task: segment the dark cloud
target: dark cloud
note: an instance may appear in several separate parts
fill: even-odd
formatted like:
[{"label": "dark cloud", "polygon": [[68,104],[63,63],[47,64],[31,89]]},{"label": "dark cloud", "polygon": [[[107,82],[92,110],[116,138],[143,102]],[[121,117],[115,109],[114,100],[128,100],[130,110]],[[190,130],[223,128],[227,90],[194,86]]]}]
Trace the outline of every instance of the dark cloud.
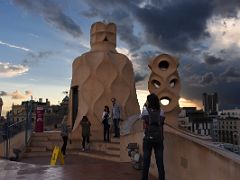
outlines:
[{"label": "dark cloud", "polygon": [[141,23],[145,30],[146,40],[154,45],[164,49],[176,52],[189,50],[189,43],[194,40],[197,40],[207,35],[205,30],[206,28],[206,23],[208,19],[212,14],[212,4],[207,0],[199,1],[195,1],[185,0],[183,1],[179,1],[166,4],[164,8],[159,8],[155,6],[147,6],[143,8],[140,8],[136,6],[133,8],[133,12],[136,18]]},{"label": "dark cloud", "polygon": [[67,16],[56,3],[51,0],[39,0],[35,1],[31,0],[13,0],[14,3],[20,6],[33,13],[37,13],[42,15],[45,20],[49,23],[57,27],[57,28],[70,34],[74,37],[79,37],[81,34],[82,36],[82,31],[79,25],[76,24],[71,17]]},{"label": "dark cloud", "polygon": [[214,65],[219,64],[223,62],[224,62],[224,60],[220,58],[210,55],[205,55],[204,60],[205,63],[209,65]]},{"label": "dark cloud", "polygon": [[[130,45],[131,48],[136,49],[140,48],[139,43],[131,43],[133,42],[137,42],[135,37],[137,37],[133,32],[133,28],[132,17],[137,20],[144,29],[144,34],[142,34],[137,38],[144,39],[139,42],[146,42],[166,51],[173,52],[184,52],[191,51],[191,43],[200,40],[205,37],[209,37],[206,31],[207,21],[214,16],[227,16],[230,14],[235,15],[240,6],[239,0],[228,1],[222,0],[176,0],[172,1],[166,0],[154,0],[144,1],[140,0],[130,1],[125,0],[121,1],[115,0],[111,1],[105,0],[97,1],[99,0],[84,0],[89,5],[90,9],[88,14],[98,14],[103,18],[118,23],[122,18],[121,14],[124,14],[129,17],[129,21],[124,22],[124,26],[129,28],[119,28],[119,33],[123,32],[120,38]],[[132,47],[136,45],[138,46],[136,48]]]},{"label": "dark cloud", "polygon": [[150,71],[148,67],[149,62],[151,58],[161,53],[158,51],[141,51],[139,52],[134,54],[133,59],[132,58],[133,65],[135,72],[135,81],[137,84],[137,88],[141,89],[145,89],[147,88],[147,84],[148,78]]},{"label": "dark cloud", "polygon": [[85,17],[90,18],[97,17],[98,15],[98,13],[94,11],[86,11],[82,12],[79,14]]},{"label": "dark cloud", "polygon": [[230,67],[228,68],[224,71],[224,72],[220,74],[220,79],[225,82],[231,83],[232,82],[240,82],[240,72],[234,67]]},{"label": "dark cloud", "polygon": [[229,1],[223,0],[213,0],[214,5],[215,9],[214,10],[216,14],[226,17],[236,17],[237,14],[239,9],[240,9],[240,1],[238,0],[233,0]]},{"label": "dark cloud", "polygon": [[240,108],[240,96],[238,95],[240,90],[240,86],[239,82],[235,82],[229,83],[221,82],[223,83],[219,83],[219,84],[216,88],[216,92],[218,92],[219,96],[219,101],[221,110],[223,108],[236,108],[236,107]]},{"label": "dark cloud", "polygon": [[37,62],[42,59],[45,59],[54,54],[54,52],[50,51],[41,51],[37,53],[32,53],[32,52],[27,54],[27,57],[23,60],[23,64],[25,65],[29,65]]},{"label": "dark cloud", "polygon": [[[180,62],[180,68],[184,69],[183,73],[180,75],[181,87],[181,97],[189,99],[196,99],[200,101],[202,100],[202,93],[205,92],[209,93],[216,92],[219,94],[220,109],[226,108],[230,108],[239,107],[240,109],[240,97],[237,96],[240,89],[240,73],[238,72],[239,64],[238,60],[231,61],[231,65],[235,63],[235,67],[231,66],[226,68],[225,64],[223,65],[217,66],[217,68],[213,68],[216,66],[211,66],[211,72],[209,72],[209,67],[205,63],[201,63],[201,58],[197,59],[196,56],[192,57],[195,61],[191,62],[191,58],[185,56],[181,58],[185,60],[182,66]],[[186,67],[187,70],[185,70],[185,65]]]},{"label": "dark cloud", "polygon": [[132,61],[135,68],[135,72],[136,71],[141,74],[147,74],[149,71],[148,66],[150,59],[157,55],[161,54],[160,53],[159,51],[141,51],[139,52],[134,54]]},{"label": "dark cloud", "polygon": [[131,21],[131,18],[130,18],[128,13],[123,11],[114,11],[111,16],[116,23],[117,25],[118,33],[122,41],[126,42],[129,46],[130,47],[130,51],[134,51],[140,49],[142,45],[141,38],[134,35],[134,25]]},{"label": "dark cloud", "polygon": [[144,81],[147,76],[148,75],[138,72],[136,73],[135,74],[135,83],[137,83],[143,81]]},{"label": "dark cloud", "polygon": [[213,72],[206,72],[208,73],[204,74],[199,82],[199,84],[200,84],[204,86],[209,85],[215,83],[216,83],[216,78]]},{"label": "dark cloud", "polygon": [[185,77],[184,81],[184,85],[186,83],[189,85],[187,86],[194,87],[203,87],[215,85],[218,83],[218,79],[213,72],[208,72],[202,75],[194,74],[191,76]]},{"label": "dark cloud", "polygon": [[8,94],[8,93],[4,91],[0,91],[0,96],[7,96]]}]

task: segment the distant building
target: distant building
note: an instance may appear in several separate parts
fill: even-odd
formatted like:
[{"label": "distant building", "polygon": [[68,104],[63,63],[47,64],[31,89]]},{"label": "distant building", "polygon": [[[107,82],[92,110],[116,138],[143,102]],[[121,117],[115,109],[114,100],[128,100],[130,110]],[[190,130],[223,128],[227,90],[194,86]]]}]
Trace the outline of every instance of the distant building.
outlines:
[{"label": "distant building", "polygon": [[56,105],[48,106],[45,110],[45,127],[48,129],[52,129],[53,127],[57,127],[58,124],[61,124],[62,121],[64,116],[68,114],[68,109],[69,97],[67,96],[66,95],[60,104],[61,105]]},{"label": "distant building", "polygon": [[189,117],[188,117],[185,109],[181,109],[181,112],[179,113],[178,120],[178,125],[180,128],[190,132],[192,131],[192,125],[189,121]]},{"label": "distant building", "polygon": [[196,108],[190,107],[185,107],[183,108],[182,108],[181,112],[179,115],[179,127],[195,134],[205,136],[209,136],[211,135],[212,127],[212,118],[206,115],[203,111],[199,110],[196,110]]},{"label": "distant building", "polygon": [[219,128],[220,124],[218,118],[213,118],[212,131],[212,140],[215,142],[219,142],[220,141],[219,132]]},{"label": "distant building", "polygon": [[198,111],[198,110],[189,114],[189,122],[192,123],[192,132],[194,132],[196,134],[202,135],[209,136],[211,135],[212,125],[212,118],[205,115],[206,114],[202,111]]},{"label": "distant building", "polygon": [[240,120],[239,118],[227,117],[225,118],[215,118],[213,121],[213,141],[219,142],[228,143],[236,145],[240,145]]},{"label": "distant building", "polygon": [[17,122],[22,121],[26,119],[26,109],[23,103],[20,105],[12,105],[12,114],[11,119],[14,123]]},{"label": "distant building", "polygon": [[27,108],[29,111],[30,105],[31,102],[32,110],[32,116],[33,128],[36,118],[36,108],[40,106],[44,108],[45,111],[44,116],[44,126],[45,130],[49,130],[52,129],[62,122],[63,116],[68,114],[68,103],[69,99],[68,96],[66,96],[59,105],[51,105],[47,98],[45,103],[42,98],[39,98],[39,101],[32,101],[34,100],[28,101],[24,101],[20,104],[22,105],[14,105],[13,104],[11,113],[9,113],[9,117],[10,121],[13,121],[13,123],[26,120],[27,116]]},{"label": "distant building", "polygon": [[204,109],[204,112],[209,115],[217,115],[218,113],[218,97],[217,93],[210,94],[204,93],[203,93],[202,97]]},{"label": "distant building", "polygon": [[184,107],[181,109],[185,110],[187,115],[190,113],[195,112],[196,112],[197,108],[195,107]]},{"label": "distant building", "polygon": [[235,108],[237,109],[222,110],[220,111],[218,115],[222,118],[224,118],[224,119],[228,117],[239,118],[240,120],[240,109],[239,109]]}]

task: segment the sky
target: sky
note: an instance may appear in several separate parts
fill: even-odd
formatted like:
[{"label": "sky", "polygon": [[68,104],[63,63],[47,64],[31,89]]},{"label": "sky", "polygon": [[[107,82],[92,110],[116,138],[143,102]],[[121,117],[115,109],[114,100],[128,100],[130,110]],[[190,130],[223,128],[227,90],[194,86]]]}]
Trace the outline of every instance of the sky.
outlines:
[{"label": "sky", "polygon": [[219,96],[219,102],[220,108],[229,108],[240,107],[240,61],[240,0],[130,0],[108,0],[40,0],[36,1],[30,0],[0,0],[0,95],[4,102],[3,111],[7,112],[13,103],[18,104],[22,101],[31,99],[48,98],[53,105],[58,103],[66,96],[63,92],[69,90],[71,81],[71,68],[73,60],[85,52],[89,51],[89,33],[91,24],[97,21],[114,22],[117,26],[117,51],[128,56],[133,64],[135,74],[136,88],[140,99],[144,99],[147,93],[147,84],[150,72],[147,66],[151,57],[164,53],[168,53],[178,58],[180,65],[178,69],[181,81],[180,105],[192,106],[190,105],[202,106],[201,98],[203,92],[211,93],[217,92]]}]

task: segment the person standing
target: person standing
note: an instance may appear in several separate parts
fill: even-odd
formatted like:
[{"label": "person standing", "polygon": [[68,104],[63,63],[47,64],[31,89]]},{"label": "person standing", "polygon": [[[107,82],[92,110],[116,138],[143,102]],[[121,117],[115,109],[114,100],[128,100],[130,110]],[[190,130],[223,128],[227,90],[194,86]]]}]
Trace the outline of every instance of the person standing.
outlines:
[{"label": "person standing", "polygon": [[165,118],[164,116],[164,112],[160,109],[160,105],[159,101],[158,96],[153,93],[147,96],[147,101],[144,106],[141,116],[143,120],[144,128],[143,149],[143,163],[142,180],[148,180],[149,169],[151,160],[152,149],[154,149],[157,167],[158,168],[159,180],[165,180],[165,173],[163,159],[163,148],[164,150],[163,141],[164,137],[163,136],[163,127]]},{"label": "person standing", "polygon": [[82,145],[82,149],[84,152],[86,148],[84,147],[89,147],[90,139],[90,128],[91,124],[87,117],[88,116],[83,116],[83,117],[80,123],[82,127],[82,139],[83,137]]},{"label": "person standing", "polygon": [[63,120],[61,124],[61,135],[63,140],[63,144],[61,150],[62,154],[65,155],[66,155],[66,151],[67,143],[68,139],[69,131],[67,124],[67,116],[64,116]]},{"label": "person standing", "polygon": [[116,134],[113,136],[119,138],[120,136],[120,125],[119,127],[120,119],[120,112],[121,114],[120,110],[120,106],[117,104],[116,99],[117,98],[112,98],[111,100],[113,105],[112,110],[112,116],[114,127],[114,133]]},{"label": "person standing", "polygon": [[104,106],[104,109],[102,117],[102,121],[104,128],[104,142],[110,142],[109,133],[110,126],[109,123],[109,117],[110,111],[108,106]]}]

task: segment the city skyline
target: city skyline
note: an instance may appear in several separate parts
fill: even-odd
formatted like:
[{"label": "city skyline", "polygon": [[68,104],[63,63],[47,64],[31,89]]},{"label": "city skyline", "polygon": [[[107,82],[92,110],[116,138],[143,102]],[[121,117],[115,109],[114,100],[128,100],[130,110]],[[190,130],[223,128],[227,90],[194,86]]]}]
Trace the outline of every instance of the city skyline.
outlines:
[{"label": "city skyline", "polygon": [[31,97],[49,99],[53,104],[57,104],[65,95],[61,92],[69,90],[71,77],[71,63],[76,57],[89,50],[89,30],[92,23],[99,21],[113,22],[117,24],[117,51],[127,55],[133,64],[136,82],[136,89],[143,94],[138,100],[144,103],[149,72],[147,65],[150,57],[162,53],[169,53],[179,58],[180,63],[179,70],[182,87],[180,104],[192,103],[198,107],[202,107],[202,92],[215,92],[219,94],[220,106],[228,108],[239,107],[240,101],[238,94],[240,87],[239,59],[240,37],[240,13],[239,9],[240,3],[233,1],[226,3],[222,1],[199,1],[187,0],[174,2],[165,0],[161,1],[152,0],[144,1],[108,1],[104,0],[100,2],[95,0],[85,1],[48,0],[34,1],[11,0],[11,1],[0,1],[0,33],[0,96],[4,99],[3,112],[7,112],[13,103],[18,104],[24,100],[29,100]]}]

